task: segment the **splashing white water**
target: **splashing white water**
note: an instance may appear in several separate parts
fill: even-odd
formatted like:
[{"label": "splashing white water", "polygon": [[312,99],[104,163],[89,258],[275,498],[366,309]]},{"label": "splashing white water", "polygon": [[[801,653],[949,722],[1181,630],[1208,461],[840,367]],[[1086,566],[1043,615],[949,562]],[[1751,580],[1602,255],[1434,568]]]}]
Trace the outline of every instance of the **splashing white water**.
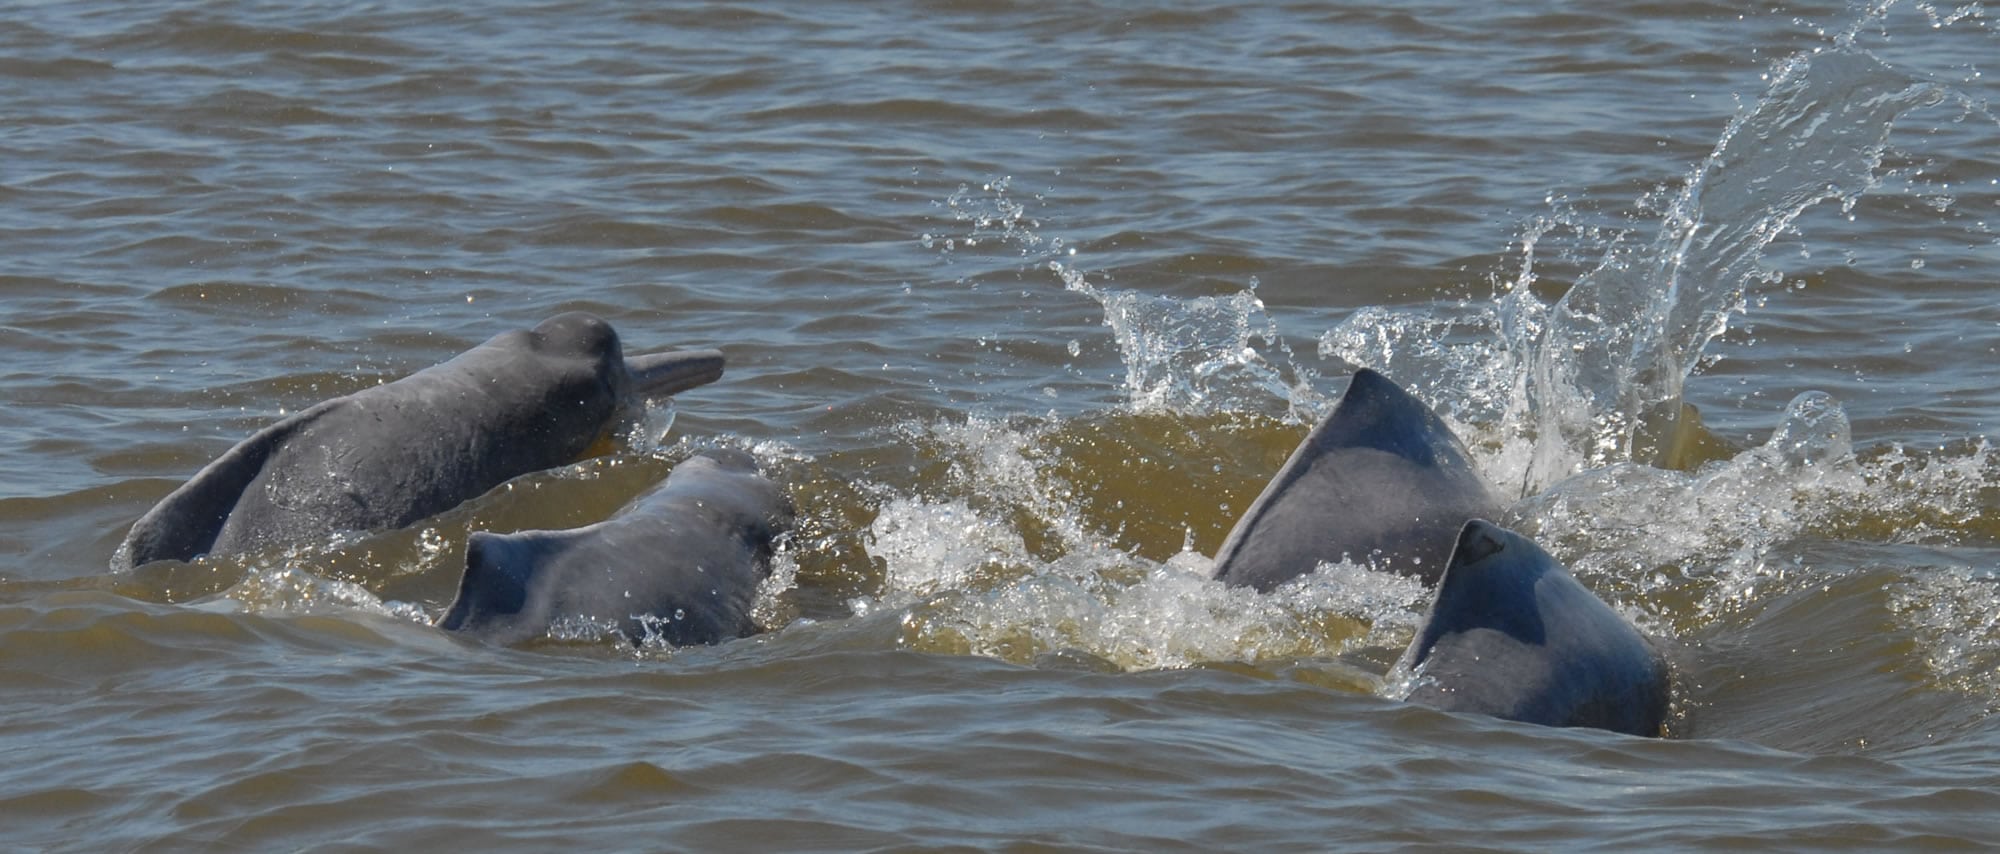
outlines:
[{"label": "splashing white water", "polygon": [[[1074,288],[1099,301],[1104,307],[1105,324],[1112,330],[1127,370],[1126,384],[1133,412],[1171,411],[1191,414],[1232,410],[1265,397],[1291,401],[1293,386],[1283,380],[1281,371],[1265,360],[1258,347],[1282,348],[1282,342],[1260,299],[1250,290],[1224,296],[1183,300],[1129,291],[1100,289],[1081,282]],[[1051,268],[1065,273],[1052,261]]]},{"label": "splashing white water", "polygon": [[[1678,620],[1658,600],[1695,598],[1678,623],[1711,621],[1788,583],[1794,569],[1774,553],[1798,537],[1868,524],[1855,519],[1911,519],[1897,535],[1922,537],[1933,517],[1943,526],[1981,512],[1979,493],[1994,475],[1983,443],[1968,457],[1889,453],[1858,460],[1844,410],[1827,394],[1809,391],[1795,398],[1766,442],[1686,472],[1654,468],[1654,442],[1679,430],[1681,391],[1729,320],[1780,279],[1763,255],[1808,209],[1832,201],[1851,213],[1858,199],[1911,176],[1883,166],[1891,132],[1914,110],[1952,101],[1967,115],[1988,117],[1984,107],[1945,84],[1889,66],[1855,40],[1894,4],[1861,10],[1855,27],[1772,67],[1766,92],[1736,117],[1678,190],[1659,189],[1620,230],[1587,223],[1561,200],[1522,230],[1519,271],[1494,301],[1362,309],[1319,337],[1318,357],[1388,370],[1465,435],[1484,474],[1523,500],[1511,514],[1616,604],[1668,634]],[[930,438],[957,445],[969,497],[889,501],[871,532],[871,551],[889,567],[884,603],[910,608],[905,628],[922,644],[1014,657],[1073,647],[1125,667],[1172,666],[1200,660],[1336,653],[1350,642],[1382,642],[1382,632],[1355,628],[1315,634],[1301,609],[1389,629],[1410,623],[1421,593],[1355,598],[1384,576],[1348,568],[1323,568],[1300,589],[1265,599],[1219,588],[1192,553],[1157,564],[1121,554],[1065,507],[1070,491],[1043,462],[1024,452],[1036,427],[985,422],[961,429],[938,426]],[[973,231],[943,248],[996,243],[1098,303],[1124,362],[1129,412],[1193,415],[1275,411],[1304,422],[1326,409],[1311,370],[1297,364],[1255,291],[1181,299],[1109,287],[1081,267],[1073,249],[1045,237],[1001,180],[956,193],[947,204]],[[1589,271],[1553,300],[1538,295],[1540,251]],[[1021,519],[1061,532],[1058,554],[1029,547]],[[1942,213],[1952,207],[1946,187],[1912,188]],[[1939,27],[1975,16],[1921,7]]]},{"label": "splashing white water", "polygon": [[[1186,551],[1157,563],[1120,550],[1111,536],[1091,529],[1078,511],[1071,487],[1056,470],[1059,458],[1035,450],[1051,428],[1037,423],[973,419],[964,423],[937,423],[909,431],[909,440],[951,462],[950,491],[964,497],[928,498],[901,496],[884,501],[865,538],[867,551],[885,568],[881,592],[849,602],[858,615],[901,609],[903,642],[920,649],[990,655],[1028,663],[1043,655],[1078,656],[1117,668],[1177,667],[1218,660],[1278,660],[1335,656],[1352,647],[1381,644],[1408,634],[1424,591],[1414,581],[1349,565],[1328,567],[1270,595],[1213,582],[1209,558]],[[1030,545],[1029,530],[1043,545]]]},{"label": "splashing white water", "polygon": [[214,599],[247,612],[263,614],[308,615],[327,613],[360,612],[416,622],[428,622],[428,616],[420,607],[410,603],[384,601],[359,584],[318,575],[288,563],[252,567],[239,582]]},{"label": "splashing white water", "polygon": [[1091,274],[1076,262],[1077,249],[1062,238],[1043,234],[1041,221],[1028,214],[1027,204],[1013,197],[1011,177],[982,182],[977,189],[963,183],[941,206],[950,211],[956,228],[951,234],[925,233],[919,242],[948,262],[965,249],[981,246],[1051,273],[1068,291],[1086,296],[1103,306],[1103,318],[1125,366],[1125,388],[1131,411],[1194,414],[1258,410],[1275,400],[1285,403],[1287,418],[1310,421],[1326,404],[1312,388],[1316,375],[1297,364],[1256,292],[1257,282],[1253,277],[1243,290],[1228,295],[1179,298],[1111,287],[1091,281]]},{"label": "splashing white water", "polygon": [[1808,208],[1831,199],[1849,205],[1881,182],[1879,172],[1889,133],[1903,113],[1944,100],[1943,87],[1911,79],[1845,40],[1828,49],[1803,52],[1778,65],[1764,98],[1730,124],[1707,159],[1694,170],[1649,244],[1612,244],[1600,264],[1546,311],[1521,304],[1535,299],[1531,290],[1516,288],[1502,307],[1536,317],[1537,322],[1516,324],[1537,337],[1509,343],[1527,369],[1528,426],[1540,440],[1524,486],[1531,493],[1583,468],[1633,458],[1642,419],[1678,410],[1682,389],[1707,343],[1725,330],[1729,316],[1742,310],[1748,289],[1779,280],[1763,263],[1763,250]]}]

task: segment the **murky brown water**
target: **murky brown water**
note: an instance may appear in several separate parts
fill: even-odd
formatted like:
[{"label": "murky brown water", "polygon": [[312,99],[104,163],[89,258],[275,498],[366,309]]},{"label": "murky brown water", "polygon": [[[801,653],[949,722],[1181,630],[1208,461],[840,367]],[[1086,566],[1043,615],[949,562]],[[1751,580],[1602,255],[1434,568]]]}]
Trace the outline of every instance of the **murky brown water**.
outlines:
[{"label": "murky brown water", "polygon": [[[563,1],[470,8],[68,3],[0,13],[0,562],[0,838],[22,849],[638,849],[642,850],[1572,848],[1959,848],[1999,840],[2000,467],[1986,441],[2000,415],[2000,137],[1988,12],[1904,3],[1870,14],[1822,3],[1749,13],[1721,4],[1175,7],[1013,3],[620,7]],[[1378,696],[1427,594],[1395,576],[1338,566],[1266,597],[1206,582],[1206,556],[1359,364],[1381,367],[1452,417],[1528,529],[1585,582],[1675,648],[1678,709],[1667,741],[1451,716]],[[493,334],[575,308],[610,318],[631,348],[721,347],[729,375],[648,416],[668,437],[519,481],[424,524],[284,554],[106,571],[131,520],[214,456],[282,414],[437,363]],[[514,650],[464,643],[427,626],[452,595],[469,531],[588,524],[655,483],[694,448],[747,447],[792,491],[803,521],[760,608],[766,634],[713,648],[632,651],[584,631]],[[1684,472],[1633,464],[1608,427],[1678,382],[1653,361],[1694,367],[1682,390],[1711,433]]]}]

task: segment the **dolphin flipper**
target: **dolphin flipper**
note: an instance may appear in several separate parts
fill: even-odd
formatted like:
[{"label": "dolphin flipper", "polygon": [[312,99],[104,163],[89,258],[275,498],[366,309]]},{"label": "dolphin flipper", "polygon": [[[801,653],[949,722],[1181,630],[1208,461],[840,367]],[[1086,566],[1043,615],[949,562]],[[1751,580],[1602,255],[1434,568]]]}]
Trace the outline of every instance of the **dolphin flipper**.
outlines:
[{"label": "dolphin flipper", "polygon": [[1576,581],[1554,558],[1526,537],[1477,518],[1465,524],[1424,625],[1400,664],[1418,677],[1408,699],[1448,711],[1472,712],[1543,725],[1593,727],[1642,736],[1659,736],[1668,710],[1668,666],[1656,646],[1608,605]]},{"label": "dolphin flipper", "polygon": [[191,560],[208,552],[249,488],[263,472],[267,463],[291,437],[341,401],[335,400],[322,403],[264,428],[213,460],[190,479],[171,492],[134,523],[112,560],[115,567],[129,568],[160,559]]},{"label": "dolphin flipper", "polygon": [[1471,463],[1463,444],[1427,406],[1375,370],[1358,370],[1336,407],[1311,432],[1228,535],[1215,557],[1215,578],[1233,586],[1249,586],[1265,592],[1326,562],[1380,560],[1389,568],[1433,583],[1444,568],[1455,533],[1468,519],[1497,516],[1501,504]]}]

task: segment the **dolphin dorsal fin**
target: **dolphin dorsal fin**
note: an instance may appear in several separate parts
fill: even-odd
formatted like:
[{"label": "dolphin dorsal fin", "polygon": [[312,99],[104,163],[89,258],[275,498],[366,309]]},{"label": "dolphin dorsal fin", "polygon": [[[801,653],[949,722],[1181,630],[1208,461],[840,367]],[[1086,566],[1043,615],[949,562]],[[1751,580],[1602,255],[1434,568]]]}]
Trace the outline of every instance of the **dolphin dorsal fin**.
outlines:
[{"label": "dolphin dorsal fin", "polygon": [[1526,536],[1476,518],[1463,526],[1425,623],[1396,669],[1418,675],[1408,699],[1451,711],[1474,712],[1545,725],[1594,727],[1637,735],[1658,735],[1667,713],[1670,691],[1666,661],[1657,646],[1618,612],[1571,576],[1559,561]]},{"label": "dolphin dorsal fin", "polygon": [[1357,370],[1333,413],[1312,433],[1306,444],[1320,451],[1352,447],[1370,447],[1396,454],[1421,464],[1436,464],[1440,442],[1451,447],[1459,447],[1459,441],[1427,405],[1378,371],[1363,368]]},{"label": "dolphin dorsal fin", "polygon": [[1446,559],[1451,538],[1466,518],[1495,515],[1500,509],[1492,491],[1472,465],[1463,444],[1428,406],[1377,371],[1359,369],[1336,406],[1306,437],[1227,536],[1215,556],[1215,578],[1233,585],[1250,586],[1266,591],[1325,562],[1372,560],[1380,551],[1399,570],[1433,580]]},{"label": "dolphin dorsal fin", "polygon": [[528,609],[542,557],[563,547],[564,539],[559,532],[530,531],[511,534],[498,534],[481,531],[472,533],[467,543],[465,565],[457,596],[437,625],[446,630],[477,630],[485,626],[504,624]]},{"label": "dolphin dorsal fin", "polygon": [[1473,629],[1491,629],[1526,644],[1539,645],[1547,638],[1535,587],[1551,563],[1537,555],[1518,554],[1531,546],[1523,537],[1483,519],[1471,519],[1462,528],[1418,640],[1412,645],[1411,665],[1421,664],[1440,637]]}]

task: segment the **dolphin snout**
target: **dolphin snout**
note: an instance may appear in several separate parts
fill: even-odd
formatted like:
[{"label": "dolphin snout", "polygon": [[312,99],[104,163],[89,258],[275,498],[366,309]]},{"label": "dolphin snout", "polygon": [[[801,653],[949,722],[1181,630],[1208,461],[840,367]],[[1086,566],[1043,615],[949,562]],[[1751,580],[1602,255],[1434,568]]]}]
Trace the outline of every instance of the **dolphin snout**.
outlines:
[{"label": "dolphin snout", "polygon": [[720,350],[690,350],[633,356],[626,358],[626,368],[631,380],[632,393],[637,397],[652,398],[668,396],[716,381],[723,375],[725,359]]}]

